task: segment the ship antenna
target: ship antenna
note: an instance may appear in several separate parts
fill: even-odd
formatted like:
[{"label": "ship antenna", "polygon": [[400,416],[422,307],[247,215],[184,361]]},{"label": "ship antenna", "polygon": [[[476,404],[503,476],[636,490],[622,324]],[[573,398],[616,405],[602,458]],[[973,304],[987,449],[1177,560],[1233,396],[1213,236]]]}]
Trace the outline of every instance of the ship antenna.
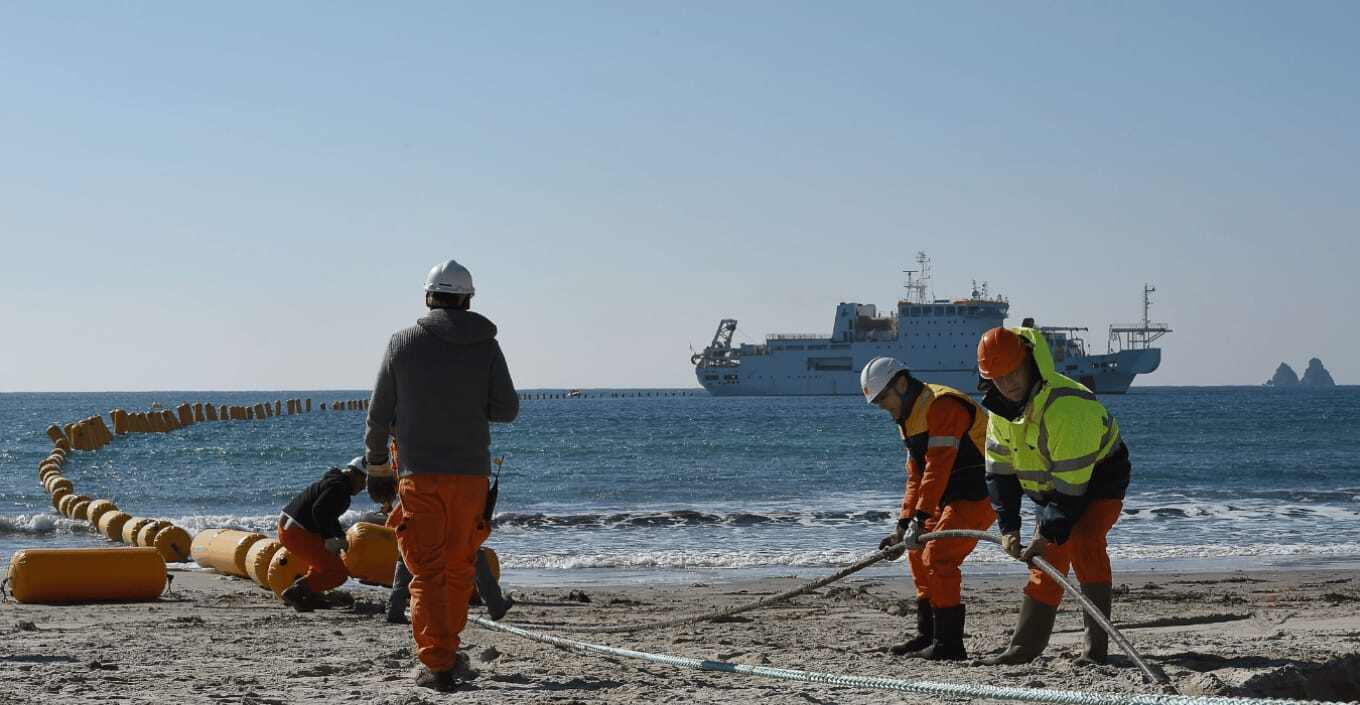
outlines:
[{"label": "ship antenna", "polygon": [[1144,328],[1151,328],[1150,309],[1150,295],[1157,290],[1154,286],[1145,283],[1143,300],[1144,308],[1144,313],[1143,324]]},{"label": "ship antenna", "polygon": [[902,270],[907,276],[907,281],[904,287],[909,291],[908,300],[914,303],[928,303],[927,297],[930,275],[930,259],[924,251],[918,251],[916,257],[917,269],[911,270]]}]

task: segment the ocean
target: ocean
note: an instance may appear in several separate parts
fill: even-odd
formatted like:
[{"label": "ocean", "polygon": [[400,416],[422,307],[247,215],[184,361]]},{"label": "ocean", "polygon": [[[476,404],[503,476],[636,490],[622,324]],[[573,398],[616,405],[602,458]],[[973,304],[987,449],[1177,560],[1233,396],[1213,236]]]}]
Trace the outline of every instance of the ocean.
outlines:
[{"label": "ocean", "polygon": [[[529,399],[515,423],[493,426],[493,453],[506,457],[494,532],[487,543],[498,551],[510,585],[656,581],[709,581],[773,575],[820,575],[874,551],[894,522],[904,483],[904,449],[888,416],[857,398],[715,398],[701,391],[629,390],[624,397],[587,389],[587,398]],[[1252,387],[1195,388],[1136,387],[1127,395],[1101,398],[1118,418],[1134,467],[1123,517],[1110,535],[1116,570],[1280,568],[1360,564],[1360,453],[1350,435],[1360,420],[1360,386],[1307,391]],[[128,514],[170,519],[192,531],[227,526],[272,534],[281,506],[329,467],[343,465],[362,451],[363,411],[318,411],[251,422],[205,422],[168,434],[132,434],[94,452],[74,452],[64,471],[79,494],[112,499]],[[311,391],[0,394],[0,570],[20,548],[107,545],[86,523],[61,518],[36,480],[37,464],[51,448],[44,429],[116,408],[144,410],[155,401],[169,409],[184,401],[236,404],[309,397],[315,402],[366,397],[366,391]],[[967,561],[965,572],[1002,573],[1021,569],[991,545],[981,545]],[[902,575],[905,563],[875,565],[866,575]],[[374,507],[361,493],[345,523]]]}]

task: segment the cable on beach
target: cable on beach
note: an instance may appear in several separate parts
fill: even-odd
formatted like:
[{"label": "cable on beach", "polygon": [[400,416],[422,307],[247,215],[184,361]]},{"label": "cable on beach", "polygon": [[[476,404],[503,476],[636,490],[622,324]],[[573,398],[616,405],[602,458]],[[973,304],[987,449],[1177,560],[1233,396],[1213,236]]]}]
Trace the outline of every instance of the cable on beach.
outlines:
[{"label": "cable on beach", "polygon": [[[788,600],[840,580],[879,562],[900,555],[907,547],[899,543],[871,554],[833,574],[794,589],[719,611],[652,622],[623,625],[581,625],[564,623],[527,625],[521,624],[517,628],[527,626],[585,633],[625,633],[682,626],[725,618]],[[1148,682],[1158,684],[1174,692],[1167,676],[1147,664],[1128,641],[1086,596],[1061,573],[1040,557],[1031,558],[1034,565],[1058,582],[1103,629],[1108,632],[1125,654],[1133,660]],[[922,541],[952,538],[974,539],[1001,545],[1001,537],[984,531],[956,529],[931,532],[922,535]]]},{"label": "cable on beach", "polygon": [[1058,705],[1316,705],[1321,701],[1160,694],[1092,693],[1076,691],[896,679],[738,664],[719,660],[699,659],[639,651],[564,638],[498,623],[483,617],[470,617],[469,621],[485,628],[576,652],[627,658],[680,668],[738,674],[854,688],[896,691],[936,697],[1003,700]]}]

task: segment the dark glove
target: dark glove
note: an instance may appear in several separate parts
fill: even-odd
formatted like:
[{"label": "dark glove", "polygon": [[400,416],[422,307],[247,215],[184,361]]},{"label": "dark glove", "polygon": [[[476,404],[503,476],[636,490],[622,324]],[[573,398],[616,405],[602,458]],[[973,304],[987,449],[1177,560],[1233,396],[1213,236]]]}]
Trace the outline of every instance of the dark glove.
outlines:
[{"label": "dark glove", "polygon": [[396,480],[393,476],[377,477],[370,475],[367,479],[367,493],[373,501],[381,505],[395,502],[397,493]]},{"label": "dark glove", "polygon": [[893,532],[881,540],[879,544],[879,551],[883,550],[902,542],[910,522],[908,519],[899,519]]},{"label": "dark glove", "polygon": [[1020,555],[1020,559],[1028,563],[1031,559],[1037,556],[1041,557],[1049,544],[1049,540],[1044,538],[1036,533],[1031,542]]}]

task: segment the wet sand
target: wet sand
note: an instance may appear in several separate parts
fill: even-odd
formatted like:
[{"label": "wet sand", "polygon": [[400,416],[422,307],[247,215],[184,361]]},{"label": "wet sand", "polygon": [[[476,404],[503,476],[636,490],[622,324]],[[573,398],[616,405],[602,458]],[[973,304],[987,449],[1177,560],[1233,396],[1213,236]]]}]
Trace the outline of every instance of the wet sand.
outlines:
[{"label": "wet sand", "polygon": [[[482,677],[454,694],[441,694],[413,686],[414,649],[409,627],[388,625],[380,611],[386,590],[363,588],[347,591],[349,606],[298,615],[245,580],[174,567],[174,593],[153,603],[68,606],[0,604],[0,703],[237,703],[244,705],[292,703],[728,703],[761,701],[770,705],[835,703],[934,702],[933,697],[677,669],[641,662],[578,654],[469,625],[462,644]],[[1278,572],[1116,574],[1115,621],[1145,657],[1168,674],[1182,693],[1360,700],[1360,571],[1319,569]],[[858,675],[1110,692],[1151,693],[1130,661],[1117,655],[1110,666],[1082,669],[1071,664],[1081,647],[1081,619],[1078,608],[1065,602],[1046,655],[1026,666],[988,667],[969,662],[937,664],[890,656],[885,649],[914,627],[914,598],[908,579],[852,579],[809,595],[728,621],[626,635],[581,636],[586,641],[689,657]],[[788,577],[716,584],[535,588],[514,593],[520,601],[506,622],[631,623],[715,610],[795,587],[803,582]],[[1005,646],[1020,600],[1021,575],[966,579],[968,649],[973,657],[993,653]]]}]

